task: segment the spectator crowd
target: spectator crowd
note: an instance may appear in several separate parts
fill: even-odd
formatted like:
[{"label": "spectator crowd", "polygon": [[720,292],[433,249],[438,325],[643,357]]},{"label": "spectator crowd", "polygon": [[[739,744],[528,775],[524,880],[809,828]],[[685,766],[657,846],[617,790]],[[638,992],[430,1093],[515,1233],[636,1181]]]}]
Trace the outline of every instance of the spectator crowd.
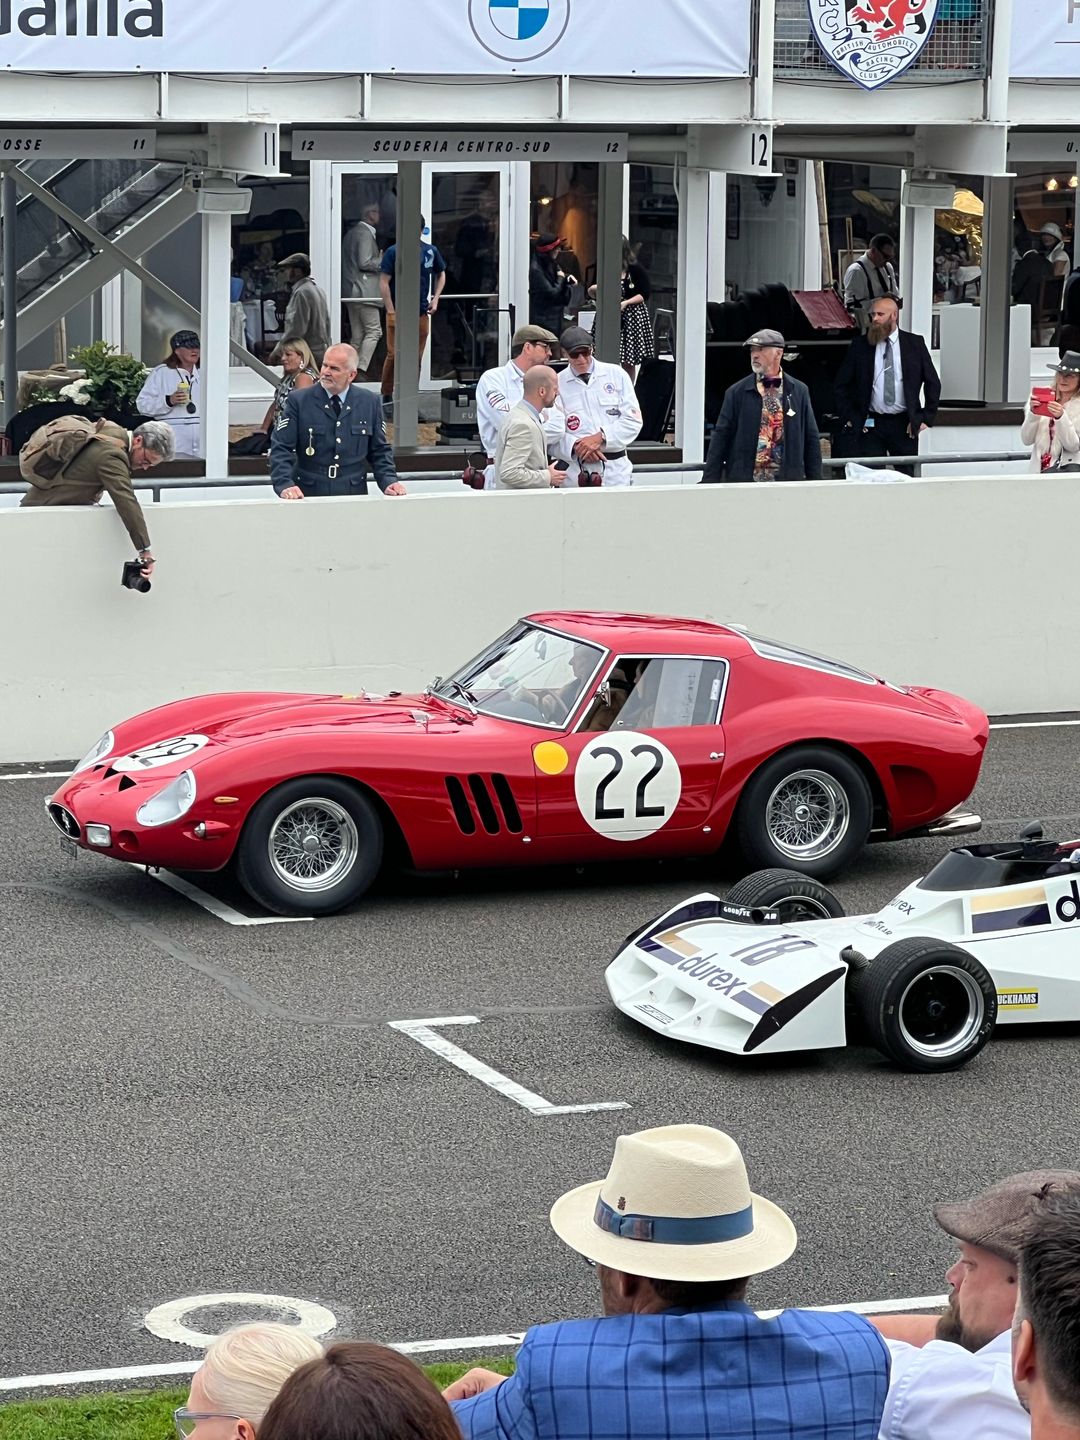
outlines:
[{"label": "spectator crowd", "polygon": [[[1080,1172],[1046,1170],[1009,1175],[981,1192],[933,1206],[933,1219],[958,1248],[946,1278],[951,1293],[942,1314],[882,1314],[791,1308],[762,1316],[750,1304],[754,1279],[786,1263],[798,1246],[795,1226],[781,1206],[753,1190],[736,1140],[710,1126],[677,1124],[619,1136],[606,1177],[578,1185],[555,1201],[549,1219],[555,1234],[595,1271],[600,1315],[540,1325],[526,1332],[511,1377],[475,1367],[440,1394],[413,1361],[380,1344],[343,1340],[324,1348],[294,1327],[261,1322],[227,1332],[212,1343],[174,1420],[179,1440],[653,1440],[878,1440],[1080,1440]],[[533,375],[525,393],[539,396],[552,382]]]}]

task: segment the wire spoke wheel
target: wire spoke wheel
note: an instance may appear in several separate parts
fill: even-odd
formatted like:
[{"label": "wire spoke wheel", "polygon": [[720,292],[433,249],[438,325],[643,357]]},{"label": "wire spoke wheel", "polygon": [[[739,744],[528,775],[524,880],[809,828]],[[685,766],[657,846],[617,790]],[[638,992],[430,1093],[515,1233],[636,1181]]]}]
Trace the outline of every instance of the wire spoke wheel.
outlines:
[{"label": "wire spoke wheel", "polygon": [[930,969],[912,979],[902,993],[898,1006],[899,1029],[913,1052],[934,1060],[946,1060],[964,1053],[980,1030],[985,1020],[985,1003],[981,989],[971,975],[961,968],[946,965]]},{"label": "wire spoke wheel", "polygon": [[765,822],[769,837],[778,851],[791,860],[817,860],[829,855],[842,843],[848,831],[850,820],[850,807],[846,791],[835,777],[821,770],[800,770],[786,776],[773,790],[766,804]]},{"label": "wire spoke wheel", "polygon": [[359,851],[359,836],[353,817],[338,803],[326,797],[312,797],[292,803],[282,810],[271,827],[267,841],[268,855],[273,871],[280,880],[295,890],[315,893],[331,888],[347,876],[354,865]]}]

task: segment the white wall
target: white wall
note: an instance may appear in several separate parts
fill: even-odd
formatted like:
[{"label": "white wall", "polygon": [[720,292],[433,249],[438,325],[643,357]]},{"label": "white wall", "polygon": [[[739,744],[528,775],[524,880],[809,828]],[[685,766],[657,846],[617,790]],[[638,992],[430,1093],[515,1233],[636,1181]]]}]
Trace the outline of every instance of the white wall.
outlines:
[{"label": "white wall", "polygon": [[131,554],[121,527],[109,509],[39,509],[0,512],[0,562],[7,618],[0,641],[0,761],[47,760],[81,754],[111,722],[172,697],[233,688],[339,690],[417,688],[453,668],[527,610],[562,607],[625,608],[735,621],[768,635],[822,649],[893,679],[956,689],[995,713],[1063,709],[1076,706],[1075,619],[1068,603],[1031,606],[1015,602],[1031,555],[1047,577],[1073,573],[1075,488],[1057,476],[870,484],[838,483],[435,496],[387,499],[161,505],[150,518],[159,565],[150,595],[127,592],[118,585],[121,562]]}]

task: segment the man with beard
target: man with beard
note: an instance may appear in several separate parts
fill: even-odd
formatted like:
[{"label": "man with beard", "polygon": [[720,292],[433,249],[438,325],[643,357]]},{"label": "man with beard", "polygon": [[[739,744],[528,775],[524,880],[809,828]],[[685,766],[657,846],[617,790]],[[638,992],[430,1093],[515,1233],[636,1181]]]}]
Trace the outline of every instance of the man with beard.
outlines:
[{"label": "man with beard", "polygon": [[942,386],[922,336],[899,328],[900,301],[894,296],[884,296],[871,303],[868,334],[853,339],[836,379],[833,393],[842,425],[834,455],[918,455],[920,433],[930,427],[936,418]]},{"label": "man with beard", "polygon": [[958,1242],[961,1255],[945,1276],[952,1289],[947,1308],[940,1317],[911,1314],[869,1317],[887,1342],[891,1353],[890,1384],[880,1430],[881,1440],[952,1440],[973,1435],[983,1440],[1029,1440],[1029,1420],[1013,1389],[1010,1341],[1018,1290],[1018,1269],[1021,1250],[1038,1231],[1048,1199],[1080,1184],[1080,1172],[1036,1171],[1009,1176],[969,1201],[936,1204],[933,1215],[943,1230]]},{"label": "man with beard", "polygon": [[807,387],[781,370],[785,338],[775,330],[765,329],[756,332],[744,343],[750,351],[751,374],[728,388],[713,430],[701,483],[804,480],[822,478],[822,462],[819,432]]},{"label": "man with beard", "polygon": [[1026,1240],[1020,1255],[1020,1293],[1012,1330],[1013,1377],[1018,1399],[1030,1416],[1032,1440],[1080,1440],[1080,1190],[1070,1189],[1047,1198],[1035,1233]]}]

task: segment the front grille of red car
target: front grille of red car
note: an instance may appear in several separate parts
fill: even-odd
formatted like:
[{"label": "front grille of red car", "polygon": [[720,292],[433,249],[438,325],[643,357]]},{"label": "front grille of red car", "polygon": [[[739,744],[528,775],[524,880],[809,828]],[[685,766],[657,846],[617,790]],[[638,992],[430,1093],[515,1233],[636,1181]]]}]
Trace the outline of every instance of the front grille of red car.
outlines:
[{"label": "front grille of red car", "polygon": [[54,802],[49,804],[48,811],[50,817],[63,835],[70,839],[76,840],[81,837],[81,827],[72,813],[64,807]]},{"label": "front grille of red car", "polygon": [[488,835],[497,835],[504,829],[513,834],[521,833],[524,825],[509,783],[504,775],[494,774],[487,778],[478,774],[465,776],[465,784],[457,776],[448,776],[445,780],[446,789],[457,824],[463,835],[477,834],[478,823]]}]

